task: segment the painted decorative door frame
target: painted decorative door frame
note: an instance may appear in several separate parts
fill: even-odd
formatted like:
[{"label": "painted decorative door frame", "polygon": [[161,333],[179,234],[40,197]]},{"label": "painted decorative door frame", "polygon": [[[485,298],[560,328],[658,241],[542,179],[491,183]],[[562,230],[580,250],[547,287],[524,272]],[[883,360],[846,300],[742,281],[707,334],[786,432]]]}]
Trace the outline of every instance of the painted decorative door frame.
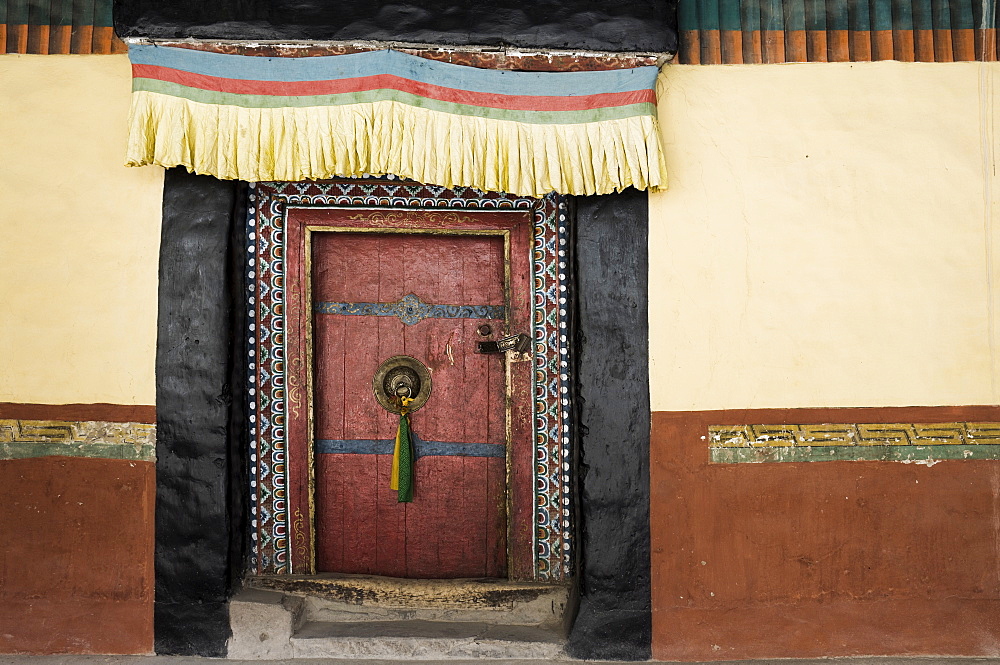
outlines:
[{"label": "painted decorative door frame", "polygon": [[531,273],[534,407],[530,425],[533,432],[534,486],[533,523],[529,569],[519,577],[545,581],[562,581],[572,575],[572,503],[570,495],[570,368],[567,333],[567,211],[565,202],[553,195],[538,199],[418,184],[388,178],[316,183],[260,183],[251,185],[247,227],[249,417],[250,426],[252,574],[312,574],[312,532],[309,515],[301,496],[292,496],[289,481],[290,465],[309,462],[289,458],[288,442],[292,409],[300,409],[307,403],[301,353],[289,353],[289,343],[304,312],[292,310],[286,265],[294,240],[286,223],[288,208],[325,207],[423,211],[424,216],[446,229],[458,210],[523,210],[531,213],[534,223],[530,264]]}]

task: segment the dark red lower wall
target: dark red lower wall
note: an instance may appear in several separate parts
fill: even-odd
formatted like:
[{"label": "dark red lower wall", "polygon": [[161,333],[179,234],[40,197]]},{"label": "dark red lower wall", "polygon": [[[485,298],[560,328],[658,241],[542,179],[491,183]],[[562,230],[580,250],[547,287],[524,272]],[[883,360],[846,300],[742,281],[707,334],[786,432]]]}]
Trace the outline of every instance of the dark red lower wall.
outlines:
[{"label": "dark red lower wall", "polygon": [[651,440],[651,516],[653,628],[653,658],[664,660],[714,660],[869,655],[938,655],[993,656],[1000,654],[1000,460],[950,460],[931,465],[858,461],[710,464],[708,426],[753,424],[998,422],[1000,411],[997,407],[929,407],[925,408],[756,410],[653,413]]},{"label": "dark red lower wall", "polygon": [[0,631],[0,653],[70,653],[119,654],[152,652],[153,641],[153,511],[155,492],[155,466],[152,462],[71,457],[39,457],[27,459],[0,460]]}]

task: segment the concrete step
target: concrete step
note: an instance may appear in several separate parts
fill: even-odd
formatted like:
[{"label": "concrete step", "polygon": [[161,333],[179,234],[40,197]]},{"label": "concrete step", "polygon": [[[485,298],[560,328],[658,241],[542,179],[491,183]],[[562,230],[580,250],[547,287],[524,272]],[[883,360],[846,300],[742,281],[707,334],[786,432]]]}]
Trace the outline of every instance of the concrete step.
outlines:
[{"label": "concrete step", "polygon": [[429,660],[497,658],[506,659],[542,659],[551,660],[564,658],[563,651],[564,640],[557,633],[536,627],[503,625],[463,621],[455,622],[410,620],[406,621],[372,621],[348,623],[308,622],[290,638],[293,655],[300,658],[339,658]]},{"label": "concrete step", "polygon": [[560,658],[573,609],[571,587],[497,580],[414,580],[365,576],[331,574],[315,576],[280,576],[252,578],[230,604],[230,619],[233,635],[229,643],[229,657],[247,659],[316,658],[351,658],[466,659],[474,658],[537,659]]}]

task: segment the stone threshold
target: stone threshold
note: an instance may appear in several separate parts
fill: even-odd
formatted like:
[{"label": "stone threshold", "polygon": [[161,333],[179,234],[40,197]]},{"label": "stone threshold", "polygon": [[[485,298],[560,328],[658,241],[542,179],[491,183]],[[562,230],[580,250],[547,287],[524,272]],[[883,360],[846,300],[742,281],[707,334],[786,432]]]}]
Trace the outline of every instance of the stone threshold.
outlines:
[{"label": "stone threshold", "polygon": [[530,602],[554,592],[567,591],[572,587],[569,583],[556,584],[514,581],[492,578],[436,579],[416,579],[330,573],[314,575],[288,576],[255,576],[247,579],[245,587],[262,589],[303,596],[309,596],[359,605],[405,608],[415,606],[470,609],[478,608],[511,609],[515,604]]}]

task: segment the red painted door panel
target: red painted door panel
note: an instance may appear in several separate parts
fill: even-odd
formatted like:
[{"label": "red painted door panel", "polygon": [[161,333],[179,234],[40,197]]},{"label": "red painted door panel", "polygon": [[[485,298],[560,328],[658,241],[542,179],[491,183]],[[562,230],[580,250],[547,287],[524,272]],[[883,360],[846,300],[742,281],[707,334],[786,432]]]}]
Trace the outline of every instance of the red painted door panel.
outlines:
[{"label": "red painted door panel", "polygon": [[[500,231],[462,234],[404,229],[357,232],[330,228],[311,233],[311,298],[313,306],[335,304],[312,314],[315,547],[315,570],[418,578],[499,577],[507,576],[507,466],[508,418],[506,398],[506,361],[502,356],[474,354],[479,325],[489,324],[495,333],[489,339],[508,332],[503,315],[506,310],[505,235]],[[429,454],[416,459],[413,503],[399,503],[389,486],[392,457],[386,447],[395,435],[399,417],[380,408],[373,395],[372,378],[382,361],[399,354],[411,355],[431,369],[433,389],[427,404],[411,415],[412,428],[420,440],[432,444],[477,444],[471,455]],[[453,310],[409,324],[393,314],[347,313],[363,304],[392,305],[411,293],[428,306],[493,306],[480,318],[453,315]]]}]

